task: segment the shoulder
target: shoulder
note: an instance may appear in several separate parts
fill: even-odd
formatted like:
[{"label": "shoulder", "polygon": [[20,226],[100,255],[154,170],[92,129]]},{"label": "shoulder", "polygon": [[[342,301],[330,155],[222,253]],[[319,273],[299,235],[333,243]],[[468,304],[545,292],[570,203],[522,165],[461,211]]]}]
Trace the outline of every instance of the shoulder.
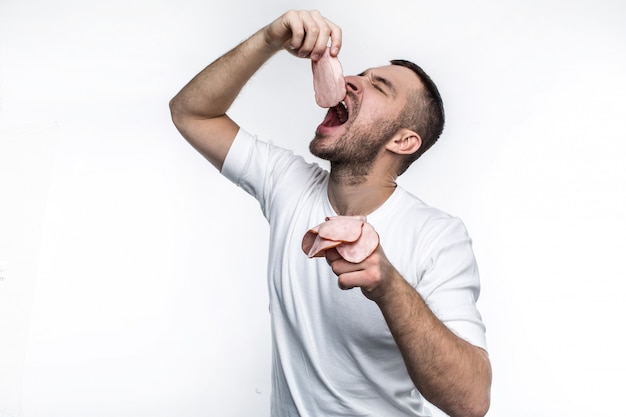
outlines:
[{"label": "shoulder", "polygon": [[272,213],[282,212],[293,208],[294,204],[307,200],[307,197],[319,191],[327,177],[327,172],[317,164],[308,162],[302,157],[292,151],[262,140],[241,129],[237,135],[227,155],[221,171],[224,176],[253,196],[258,200],[266,217],[272,217]]},{"label": "shoulder", "polygon": [[462,220],[441,209],[428,204],[413,194],[398,186],[397,195],[396,210],[398,210],[405,222],[414,228],[425,229],[431,229],[439,231],[449,228],[460,229],[465,229]]},{"label": "shoulder", "polygon": [[242,178],[252,176],[259,180],[279,177],[284,179],[289,175],[298,172],[303,175],[316,175],[324,170],[316,164],[307,162],[303,157],[295,154],[290,150],[278,146],[269,141],[264,141],[241,128],[235,138],[225,159],[222,169],[222,174],[237,183]]},{"label": "shoulder", "polygon": [[394,196],[393,209],[386,213],[383,229],[390,234],[389,238],[397,241],[397,236],[403,236],[403,245],[411,246],[413,251],[418,254],[417,258],[424,259],[437,256],[436,254],[448,246],[461,244],[467,247],[471,247],[471,240],[464,223],[460,218],[456,217],[441,209],[430,205],[409,192],[399,187]]}]

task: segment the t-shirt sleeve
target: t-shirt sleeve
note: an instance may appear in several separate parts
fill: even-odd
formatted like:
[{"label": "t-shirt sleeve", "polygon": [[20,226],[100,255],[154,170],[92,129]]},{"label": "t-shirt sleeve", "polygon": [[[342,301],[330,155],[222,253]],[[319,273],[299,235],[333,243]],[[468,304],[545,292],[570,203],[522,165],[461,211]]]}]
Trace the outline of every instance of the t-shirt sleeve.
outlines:
[{"label": "t-shirt sleeve", "polygon": [[431,246],[423,268],[423,274],[418,286],[418,290],[436,316],[452,331],[460,337],[474,345],[487,349],[485,327],[476,304],[480,291],[480,281],[478,268],[472,248],[471,240],[462,221],[456,218],[448,218],[435,221],[435,226],[431,231],[430,238]]},{"label": "t-shirt sleeve", "polygon": [[256,145],[256,138],[244,130],[240,128],[227,154],[222,167],[221,174],[253,196],[258,199],[258,193],[257,188],[261,185],[260,181],[254,181],[254,179],[259,179],[259,175],[252,176],[247,173],[250,171],[249,163],[254,159],[256,162],[256,166],[251,168],[259,171],[263,171],[263,166],[267,163],[262,159],[263,153],[252,159],[253,152]]},{"label": "t-shirt sleeve", "polygon": [[294,155],[291,151],[261,140],[240,128],[225,159],[221,172],[224,176],[258,200],[264,214],[268,220],[282,210],[290,210],[290,201],[297,200],[297,194],[309,187],[310,183],[318,179],[322,170],[315,164],[307,163],[302,157]]}]

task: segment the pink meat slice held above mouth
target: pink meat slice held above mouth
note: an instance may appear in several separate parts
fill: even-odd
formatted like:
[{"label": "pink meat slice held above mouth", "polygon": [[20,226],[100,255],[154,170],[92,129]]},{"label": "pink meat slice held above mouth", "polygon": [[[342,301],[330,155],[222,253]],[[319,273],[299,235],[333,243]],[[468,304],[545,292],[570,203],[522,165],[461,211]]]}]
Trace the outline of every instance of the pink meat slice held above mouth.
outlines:
[{"label": "pink meat slice held above mouth", "polygon": [[302,249],[309,258],[325,256],[326,249],[336,248],[338,252],[346,261],[354,263],[360,263],[373,253],[379,245],[379,236],[371,225],[366,222],[365,216],[335,216],[333,217],[328,217],[325,222],[310,229],[303,238],[302,245]]},{"label": "pink meat slice held above mouth", "polygon": [[330,56],[330,48],[327,47],[321,58],[317,61],[312,61],[313,81],[316,101],[319,106],[325,108],[335,107],[345,97],[346,93],[345,81],[343,76],[343,72],[341,64],[337,57]]}]

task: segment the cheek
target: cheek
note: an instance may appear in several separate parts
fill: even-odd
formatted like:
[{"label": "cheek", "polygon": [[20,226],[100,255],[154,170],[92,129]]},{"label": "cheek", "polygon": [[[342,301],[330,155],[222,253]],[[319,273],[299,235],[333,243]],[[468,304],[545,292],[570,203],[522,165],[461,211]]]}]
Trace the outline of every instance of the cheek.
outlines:
[{"label": "cheek", "polygon": [[387,121],[396,119],[399,113],[398,109],[392,103],[380,103],[366,103],[361,106],[357,115],[357,119],[360,119],[365,122],[375,123]]}]

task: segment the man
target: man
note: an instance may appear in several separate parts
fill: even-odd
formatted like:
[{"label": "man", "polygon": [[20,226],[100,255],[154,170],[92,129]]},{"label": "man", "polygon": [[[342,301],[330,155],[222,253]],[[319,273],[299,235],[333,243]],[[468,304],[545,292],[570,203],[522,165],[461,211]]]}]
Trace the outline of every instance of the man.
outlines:
[{"label": "man", "polygon": [[[225,114],[245,84],[260,66],[282,48],[301,58],[319,59],[329,43],[332,56],[337,56],[341,47],[341,29],[315,11],[289,11],[201,71],[170,103],[174,123],[185,138],[223,174],[258,199],[270,226],[270,252],[268,270],[273,347],[271,416],[430,416],[424,398],[452,416],[484,416],[489,406],[491,370],[485,347],[484,327],[475,305],[479,290],[478,275],[469,237],[460,221],[426,205],[396,185],[395,178],[439,137],[443,124],[443,113],[436,87],[417,65],[395,60],[393,65],[370,69],[357,76],[346,77],[345,107],[330,108],[309,147],[313,154],[330,161],[330,172],[246,133]],[[364,214],[380,235],[380,245],[365,261],[355,264],[342,259],[336,250],[326,251],[326,258],[307,259],[300,246],[305,232],[329,216]],[[358,287],[362,291],[340,291]]]}]

